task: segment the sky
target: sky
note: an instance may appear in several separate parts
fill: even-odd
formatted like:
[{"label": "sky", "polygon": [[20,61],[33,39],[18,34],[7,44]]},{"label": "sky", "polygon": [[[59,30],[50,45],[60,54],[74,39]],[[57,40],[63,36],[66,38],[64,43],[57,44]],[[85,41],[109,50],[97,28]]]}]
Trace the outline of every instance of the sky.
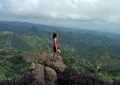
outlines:
[{"label": "sky", "polygon": [[63,22],[72,22],[73,24],[73,21],[78,22],[90,22],[95,21],[109,23],[120,23],[120,0],[0,0],[0,20],[5,20],[28,21],[38,23],[48,23],[59,24]]}]

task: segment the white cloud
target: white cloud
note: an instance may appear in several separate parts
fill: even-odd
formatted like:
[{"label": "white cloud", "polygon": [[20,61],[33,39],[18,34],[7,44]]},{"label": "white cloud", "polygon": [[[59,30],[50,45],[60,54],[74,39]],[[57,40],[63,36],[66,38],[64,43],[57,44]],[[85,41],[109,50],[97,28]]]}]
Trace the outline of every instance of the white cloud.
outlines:
[{"label": "white cloud", "polygon": [[[119,7],[120,0],[7,0],[8,4],[6,8],[7,11],[15,16],[23,17],[27,17],[29,18],[33,17],[38,18],[42,18],[59,19],[64,19],[81,20],[101,20],[111,22],[120,22],[120,5]],[[2,5],[0,3],[0,10]]]}]

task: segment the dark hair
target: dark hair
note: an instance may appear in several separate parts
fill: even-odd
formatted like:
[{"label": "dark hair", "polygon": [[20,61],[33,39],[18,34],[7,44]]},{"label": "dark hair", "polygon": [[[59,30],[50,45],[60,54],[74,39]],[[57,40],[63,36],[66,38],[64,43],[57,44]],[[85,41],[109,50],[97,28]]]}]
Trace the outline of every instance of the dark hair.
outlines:
[{"label": "dark hair", "polygon": [[53,40],[56,36],[57,38],[57,32],[53,33]]}]

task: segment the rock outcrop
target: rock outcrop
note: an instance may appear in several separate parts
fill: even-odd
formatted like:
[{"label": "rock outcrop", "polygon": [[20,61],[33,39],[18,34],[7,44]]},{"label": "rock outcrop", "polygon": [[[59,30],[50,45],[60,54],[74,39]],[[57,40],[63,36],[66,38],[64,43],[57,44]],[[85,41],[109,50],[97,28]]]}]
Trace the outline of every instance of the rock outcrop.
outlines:
[{"label": "rock outcrop", "polygon": [[54,69],[53,69],[49,67],[45,67],[45,79],[46,77],[45,81],[46,83],[44,84],[49,85],[57,85],[57,74]]},{"label": "rock outcrop", "polygon": [[35,77],[35,82],[34,80],[35,83],[33,84],[38,85],[45,85],[45,81],[44,70],[44,65],[40,64],[36,64],[35,66],[35,70],[34,68],[33,73]]},{"label": "rock outcrop", "polygon": [[120,80],[113,80],[113,82],[111,83],[100,80],[94,77],[81,74],[78,73],[75,69],[67,68],[66,69],[66,65],[62,62],[62,59],[59,55],[57,58],[56,62],[51,61],[52,55],[36,55],[38,56],[33,57],[35,56],[28,56],[29,58],[26,57],[24,58],[28,60],[26,61],[32,62],[30,69],[26,72],[25,73],[25,74],[18,79],[6,80],[0,80],[0,85],[120,85]]},{"label": "rock outcrop", "polygon": [[63,72],[65,70],[66,66],[63,62],[61,56],[57,56],[56,59],[56,61],[52,61],[52,56],[54,55],[50,54],[46,54],[42,55],[35,55],[33,56],[34,55],[30,56],[23,57],[27,60],[26,61],[34,63],[35,64],[31,64],[36,66],[31,66],[35,68],[32,68],[32,73],[34,74],[35,78],[35,80],[32,85],[58,85],[57,82],[57,75],[59,72]]}]

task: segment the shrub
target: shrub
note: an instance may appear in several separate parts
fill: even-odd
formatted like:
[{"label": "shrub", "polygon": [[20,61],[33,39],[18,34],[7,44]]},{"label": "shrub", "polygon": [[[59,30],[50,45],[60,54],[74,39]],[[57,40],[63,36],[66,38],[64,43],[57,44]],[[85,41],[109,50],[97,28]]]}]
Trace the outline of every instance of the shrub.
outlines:
[{"label": "shrub", "polygon": [[76,80],[78,79],[76,79],[78,75],[78,73],[73,69],[68,68],[66,69],[65,70],[65,71],[61,73],[58,74],[58,84],[61,85],[78,85],[74,83],[78,82]]},{"label": "shrub", "polygon": [[63,70],[63,72],[58,74],[58,85],[111,85],[111,84],[98,79],[94,77],[80,74],[78,74],[76,70],[68,68],[67,69],[66,68],[64,72]]},{"label": "shrub", "polygon": [[120,85],[120,80],[114,80],[112,84],[113,85]]},{"label": "shrub", "polygon": [[24,74],[20,79],[16,80],[15,79],[9,80],[2,80],[0,81],[0,85],[32,85],[32,83],[34,80],[35,79],[33,74],[30,72],[28,72]]}]

